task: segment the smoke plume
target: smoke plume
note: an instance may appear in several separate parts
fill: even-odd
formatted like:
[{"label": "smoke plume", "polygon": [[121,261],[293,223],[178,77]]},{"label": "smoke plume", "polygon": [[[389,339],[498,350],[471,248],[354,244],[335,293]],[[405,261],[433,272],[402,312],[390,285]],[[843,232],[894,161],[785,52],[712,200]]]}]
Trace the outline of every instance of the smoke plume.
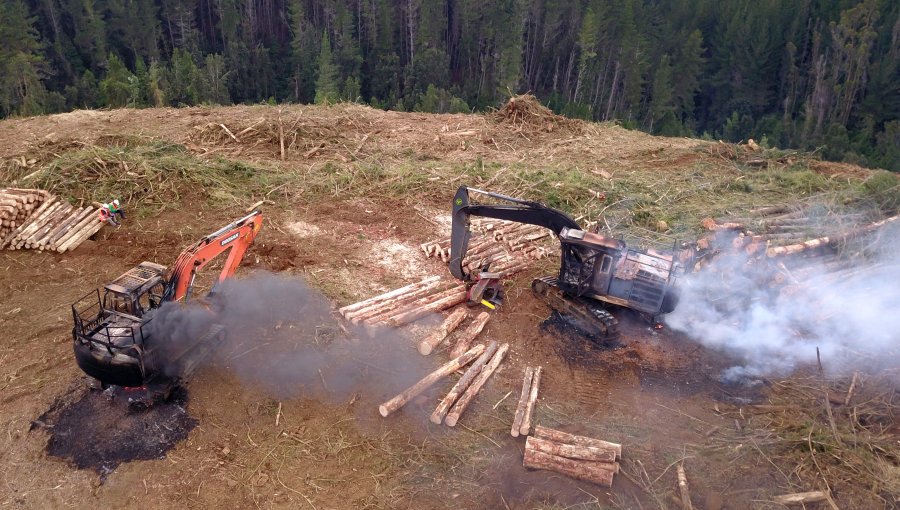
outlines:
[{"label": "smoke plume", "polygon": [[[145,327],[152,335],[155,352],[154,362],[162,370],[180,370],[190,358],[233,371],[245,384],[282,398],[309,395],[344,400],[360,389],[376,397],[398,391],[428,371],[428,360],[418,355],[409,340],[389,331],[372,333],[351,330],[349,335],[341,330],[333,316],[331,307],[327,299],[299,278],[279,276],[268,273],[255,273],[247,278],[225,280],[204,303],[180,304],[168,303],[159,308]],[[217,325],[223,327],[224,337],[197,344],[206,332]]]},{"label": "smoke plume", "polygon": [[[833,263],[826,267],[821,264],[805,265],[795,273],[771,260],[752,260],[745,254],[720,255],[710,266],[680,279],[681,298],[677,309],[666,317],[666,324],[707,346],[730,353],[739,362],[723,374],[723,379],[733,381],[756,376],[783,375],[804,364],[816,362],[818,349],[827,368],[850,358],[888,363],[887,359],[896,359],[900,346],[900,263],[897,256],[896,236],[884,235],[879,246],[879,254],[862,266],[855,266],[849,261],[836,271]],[[777,273],[788,281],[786,286],[774,285]]]}]

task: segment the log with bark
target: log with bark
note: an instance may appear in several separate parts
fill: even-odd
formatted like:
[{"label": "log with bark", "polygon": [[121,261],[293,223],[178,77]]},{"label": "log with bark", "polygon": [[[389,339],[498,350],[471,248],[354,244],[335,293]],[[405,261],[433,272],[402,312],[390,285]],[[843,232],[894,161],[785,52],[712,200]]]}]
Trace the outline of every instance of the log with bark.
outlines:
[{"label": "log with bark", "polygon": [[509,343],[504,343],[494,354],[489,363],[485,365],[478,375],[456,402],[451,409],[444,420],[445,424],[451,427],[456,425],[461,415],[467,408],[480,390],[499,366],[509,348]]},{"label": "log with bark", "polygon": [[375,323],[395,327],[399,327],[417,320],[431,313],[438,312],[462,303],[466,298],[467,293],[465,285],[460,285],[433,297],[434,300],[423,306],[417,308],[413,307],[401,310],[395,315]]},{"label": "log with bark", "polygon": [[430,417],[431,422],[437,424],[441,424],[453,405],[465,391],[469,388],[472,383],[481,372],[488,361],[497,351],[498,345],[496,341],[491,341],[488,346],[478,359],[473,363],[442,400]]},{"label": "log with bark", "polygon": [[558,443],[587,446],[603,449],[612,449],[615,453],[617,458],[621,458],[622,450],[622,446],[619,444],[589,437],[572,434],[538,425],[535,427],[534,436],[543,439],[548,439]]},{"label": "log with bark", "polygon": [[687,480],[685,471],[682,464],[676,465],[678,484],[682,505],[683,510],[692,510],[692,505],[690,497],[689,486]]},{"label": "log with bark", "polygon": [[519,431],[521,435],[528,435],[530,431],[533,411],[536,403],[539,387],[542,369],[543,367],[539,366],[534,369],[533,374],[529,397],[526,403],[521,424]]},{"label": "log with bark", "polygon": [[443,280],[437,280],[419,287],[409,292],[386,301],[383,301],[374,306],[361,309],[354,314],[348,314],[348,317],[354,324],[362,322],[377,322],[383,318],[392,316],[399,310],[409,307],[415,303],[426,304],[433,300],[433,296],[438,293],[446,291],[453,283]]},{"label": "log with bark", "polygon": [[347,314],[358,310],[362,308],[368,307],[382,301],[388,300],[394,297],[399,296],[417,287],[439,279],[439,276],[431,276],[419,281],[380,295],[351,304],[341,308],[337,311],[347,318]]},{"label": "log with bark", "polygon": [[527,468],[554,471],[574,478],[591,482],[606,487],[611,487],[614,474],[613,469],[605,469],[611,464],[574,460],[526,448],[523,460],[523,466]]},{"label": "log with bark", "polygon": [[69,232],[59,239],[56,244],[56,251],[61,252],[65,251],[73,240],[80,238],[83,234],[86,228],[92,228],[98,225],[101,227],[107,222],[102,221],[96,214],[93,214],[93,207],[91,206],[92,213],[85,216],[84,219],[71,228]]},{"label": "log with bark", "polygon": [[423,355],[428,355],[445,340],[447,336],[455,330],[468,316],[468,310],[464,307],[458,307],[444,320],[440,326],[418,343],[418,351]]},{"label": "log with bark", "polygon": [[452,359],[434,371],[430,373],[416,383],[393,398],[385,402],[379,406],[379,412],[381,416],[386,417],[407,403],[413,398],[420,394],[440,379],[458,370],[479,356],[485,349],[484,345],[480,344],[475,346],[461,356]]},{"label": "log with bark", "polygon": [[490,317],[489,312],[482,312],[476,316],[466,329],[460,334],[455,345],[451,351],[450,356],[453,357],[457,356],[469,349],[475,338],[481,333]]},{"label": "log with bark", "polygon": [[572,459],[607,463],[611,465],[610,470],[617,472],[618,468],[611,466],[615,463],[616,457],[615,450],[607,448],[599,448],[588,446],[559,443],[551,440],[538,438],[530,435],[526,440],[526,449],[531,449],[545,453]]},{"label": "log with bark", "polygon": [[[68,240],[65,244],[60,246],[57,251],[61,253],[67,251],[72,251],[98,232],[105,226],[106,222],[102,221],[98,218],[91,216],[88,219],[88,224],[82,229],[80,234]],[[93,219],[93,223],[89,222]]]},{"label": "log with bark", "polygon": [[520,434],[520,429],[526,406],[530,396],[534,369],[530,366],[525,368],[521,393],[515,413],[510,435],[517,438]]}]

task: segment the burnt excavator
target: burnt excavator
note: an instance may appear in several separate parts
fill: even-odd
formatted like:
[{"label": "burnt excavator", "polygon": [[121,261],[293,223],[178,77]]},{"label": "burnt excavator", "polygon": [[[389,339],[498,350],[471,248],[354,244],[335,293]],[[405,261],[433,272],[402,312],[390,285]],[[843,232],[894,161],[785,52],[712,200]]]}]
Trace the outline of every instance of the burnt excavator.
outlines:
[{"label": "burnt excavator", "polygon": [[165,266],[145,261],[104,286],[102,296],[99,289],[92,291],[72,305],[74,350],[76,362],[85,373],[99,381],[103,387],[111,386],[153,388],[154,394],[167,394],[179,382],[189,377],[209,351],[224,338],[224,327],[216,324],[185,342],[174,345],[152,333],[153,315],[166,302],[185,302],[190,299],[197,273],[211,261],[226,252],[230,252],[218,277],[218,283],[232,276],[261,228],[263,216],[259,210],[254,212],[204,237],[181,253],[170,272]]},{"label": "burnt excavator", "polygon": [[[540,203],[461,186],[453,200],[451,246],[449,269],[454,277],[470,283],[472,288],[485,285],[482,280],[494,277],[487,267],[481,274],[466,274],[462,264],[471,234],[469,220],[472,215],[535,225],[550,229],[559,240],[561,248],[561,264],[558,275],[539,278],[532,281],[533,293],[548,304],[566,322],[596,343],[604,345],[614,344],[619,338],[618,321],[609,310],[618,307],[635,310],[657,324],[660,316],[674,310],[678,300],[675,284],[677,264],[673,253],[652,249],[642,250],[631,248],[622,240],[586,231],[573,219],[564,213]],[[500,202],[495,204],[475,204],[470,202],[470,193],[486,196]]]}]

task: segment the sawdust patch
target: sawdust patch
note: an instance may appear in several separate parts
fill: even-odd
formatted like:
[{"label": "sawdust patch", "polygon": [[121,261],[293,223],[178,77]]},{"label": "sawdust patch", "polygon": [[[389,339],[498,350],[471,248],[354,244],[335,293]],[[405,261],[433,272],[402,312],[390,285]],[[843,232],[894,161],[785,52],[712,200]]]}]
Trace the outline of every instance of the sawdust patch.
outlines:
[{"label": "sawdust patch", "polygon": [[428,273],[421,256],[420,249],[401,242],[395,239],[386,239],[376,242],[374,252],[379,254],[377,261],[379,265],[402,277],[409,278],[415,277],[420,278],[427,275]]},{"label": "sawdust patch", "polygon": [[301,238],[306,238],[315,236],[321,234],[321,230],[318,226],[298,220],[285,224],[289,231]]}]

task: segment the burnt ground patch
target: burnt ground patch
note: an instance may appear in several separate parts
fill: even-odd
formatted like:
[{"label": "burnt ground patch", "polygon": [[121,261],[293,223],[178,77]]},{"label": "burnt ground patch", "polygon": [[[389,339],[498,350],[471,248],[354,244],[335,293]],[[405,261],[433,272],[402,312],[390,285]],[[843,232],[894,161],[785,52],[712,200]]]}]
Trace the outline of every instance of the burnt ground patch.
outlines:
[{"label": "burnt ground patch", "polygon": [[176,389],[169,399],[140,410],[129,403],[129,391],[122,388],[115,387],[104,391],[87,391],[79,398],[67,401],[67,396],[60,397],[53,405],[32,424],[32,429],[40,427],[46,429],[50,435],[46,448],[47,455],[65,459],[79,469],[93,469],[104,477],[122,463],[137,460],[147,460],[163,458],[174,445],[187,437],[198,422],[186,412],[187,392],[183,389]]}]

